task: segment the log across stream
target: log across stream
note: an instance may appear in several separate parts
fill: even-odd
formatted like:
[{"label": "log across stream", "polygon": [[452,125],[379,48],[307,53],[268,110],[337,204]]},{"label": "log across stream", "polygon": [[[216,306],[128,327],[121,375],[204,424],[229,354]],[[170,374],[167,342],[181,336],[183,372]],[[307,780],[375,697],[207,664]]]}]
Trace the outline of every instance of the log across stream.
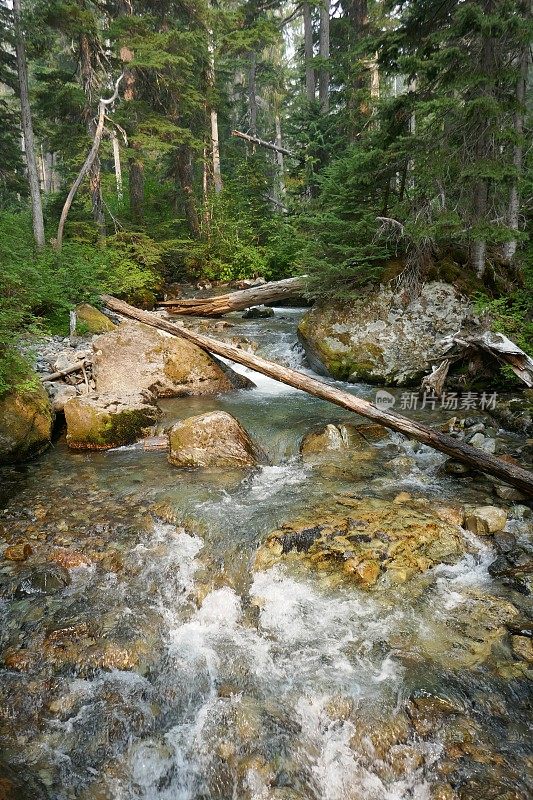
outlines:
[{"label": "log across stream", "polygon": [[246,352],[234,346],[194,332],[182,326],[163,320],[153,313],[141,310],[111,296],[105,294],[101,300],[111,310],[176,336],[185,338],[211,353],[226,358],[288,385],[365,417],[386,427],[411,437],[476,469],[504,480],[529,496],[533,496],[533,474],[527,470],[458,441],[450,436],[390,411],[381,410],[373,404],[317,379]]}]

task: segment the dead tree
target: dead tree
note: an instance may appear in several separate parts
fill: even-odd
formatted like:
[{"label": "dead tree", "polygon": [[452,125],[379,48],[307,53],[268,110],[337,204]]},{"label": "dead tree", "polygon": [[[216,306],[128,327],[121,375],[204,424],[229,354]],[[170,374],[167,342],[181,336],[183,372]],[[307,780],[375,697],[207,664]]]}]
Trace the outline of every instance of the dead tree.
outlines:
[{"label": "dead tree", "polygon": [[123,74],[116,80],[114,92],[111,98],[107,99],[101,98],[99,102],[98,122],[97,123],[92,147],[79,173],[70,190],[65,202],[61,215],[58,227],[55,246],[57,250],[61,250],[65,223],[73,201],[76,194],[83,180],[91,168],[98,154],[104,130],[106,113],[107,108],[117,100],[118,96],[119,85],[123,78]]}]

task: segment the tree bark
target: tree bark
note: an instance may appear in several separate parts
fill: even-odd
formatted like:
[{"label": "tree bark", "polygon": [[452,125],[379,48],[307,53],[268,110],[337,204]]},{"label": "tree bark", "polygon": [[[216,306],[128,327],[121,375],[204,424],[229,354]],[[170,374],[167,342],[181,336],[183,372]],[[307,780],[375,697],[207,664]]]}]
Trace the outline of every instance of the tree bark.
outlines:
[{"label": "tree bark", "polygon": [[319,54],[322,61],[319,73],[319,100],[322,113],[328,113],[329,109],[329,91],[330,77],[329,68],[325,62],[329,61],[330,53],[330,0],[324,0],[320,8],[320,27]]},{"label": "tree bark", "polygon": [[[129,199],[131,215],[137,224],[142,224],[144,217],[144,164],[138,156],[139,147],[133,141],[128,159],[129,185]],[[128,66],[134,57],[133,51],[128,46],[122,46],[120,50],[120,58],[124,66],[124,101],[131,101],[135,100],[135,91],[136,77],[134,69]],[[130,15],[134,13],[130,0],[121,0],[119,9],[119,13],[123,15]]]},{"label": "tree bark", "polygon": [[257,136],[257,114],[258,112],[256,90],[256,81],[257,59],[255,51],[250,51],[248,58],[249,59],[248,78],[248,102],[249,130],[252,137]]},{"label": "tree bark", "polygon": [[303,3],[304,36],[305,79],[307,101],[311,102],[315,102],[315,73],[313,65],[314,52],[313,41],[312,14],[309,3]]},{"label": "tree bark", "polygon": [[275,115],[276,147],[276,160],[278,168],[278,172],[276,188],[276,199],[281,203],[284,199],[286,195],[286,191],[284,175],[284,164],[283,145],[281,122],[279,111],[276,111]]},{"label": "tree bark", "polygon": [[29,99],[28,73],[24,40],[21,17],[21,0],[13,0],[13,8],[16,52],[20,99],[22,128],[24,139],[24,146],[31,202],[34,239],[38,249],[43,249],[45,245],[44,221],[38,169],[35,152],[35,144],[31,110]]},{"label": "tree bark", "polygon": [[[530,44],[526,41],[520,60],[520,70],[516,88],[517,109],[514,115],[514,125],[515,143],[513,147],[513,165],[516,171],[510,189],[508,208],[508,227],[515,231],[519,231],[520,215],[520,200],[519,183],[523,168],[523,141],[525,104],[530,58]],[[514,238],[503,245],[502,254],[505,261],[509,264],[514,258],[517,247],[517,240]],[[529,8],[526,15],[531,18],[531,3],[528,1]]]},{"label": "tree bark", "polygon": [[183,144],[178,147],[176,155],[176,166],[179,183],[184,196],[185,210],[185,214],[190,231],[194,238],[199,238],[201,233],[200,224],[195,201],[193,183],[193,173],[192,154],[189,146]]},{"label": "tree bark", "polygon": [[528,495],[533,496],[533,473],[458,441],[452,437],[390,411],[381,410],[371,403],[326,383],[246,352],[236,347],[193,332],[187,328],[170,323],[149,312],[142,311],[110,296],[104,295],[101,299],[108,308],[123,315],[190,341],[205,350],[243,365],[269,377],[368,418],[386,427],[413,438],[474,468],[506,481]]},{"label": "tree bark", "polygon": [[265,284],[211,298],[198,298],[183,300],[171,300],[162,302],[161,305],[167,307],[174,313],[189,315],[210,316],[220,316],[233,311],[242,310],[255,305],[274,302],[279,300],[301,295],[305,285],[305,276],[303,276]]},{"label": "tree bark", "polygon": [[122,203],[123,197],[123,189],[122,172],[120,150],[120,144],[115,130],[111,130],[111,135],[113,151],[115,173],[117,192],[117,197],[120,203]]}]

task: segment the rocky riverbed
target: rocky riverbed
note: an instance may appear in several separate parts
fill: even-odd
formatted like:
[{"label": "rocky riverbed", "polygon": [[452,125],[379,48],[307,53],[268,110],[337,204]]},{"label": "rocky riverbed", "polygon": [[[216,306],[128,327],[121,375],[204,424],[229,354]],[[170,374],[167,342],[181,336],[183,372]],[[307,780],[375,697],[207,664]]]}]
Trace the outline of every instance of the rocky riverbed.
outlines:
[{"label": "rocky riverbed", "polygon": [[[416,800],[525,800],[532,792],[523,762],[527,755],[533,655],[531,643],[531,510],[524,496],[497,481],[466,471],[431,449],[242,369],[239,378],[255,388],[156,399],[162,415],[152,433],[175,430],[174,451],[184,453],[184,431],[210,422],[209,446],[237,421],[237,440],[250,463],[210,463],[194,470],[169,463],[170,450],[133,444],[109,450],[72,450],[61,427],[51,447],[39,460],[2,469],[1,641],[0,730],[4,754],[0,763],[0,795],[11,800],[211,799]],[[532,445],[527,433],[503,429],[494,410],[441,409],[438,405],[401,411],[484,449],[528,465]],[[283,363],[307,369],[295,335],[301,311],[276,308],[274,318],[192,323]],[[93,351],[91,334],[78,341],[49,343],[58,350]],[[376,389],[356,383],[350,389],[372,400]],[[402,390],[390,390],[399,406]]]}]

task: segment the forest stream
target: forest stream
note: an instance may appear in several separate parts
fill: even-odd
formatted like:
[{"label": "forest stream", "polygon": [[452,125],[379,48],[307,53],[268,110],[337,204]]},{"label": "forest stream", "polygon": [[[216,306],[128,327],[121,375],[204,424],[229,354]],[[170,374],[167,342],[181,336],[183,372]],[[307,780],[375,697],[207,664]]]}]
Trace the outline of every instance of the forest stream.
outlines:
[{"label": "forest stream", "polygon": [[[9,541],[27,540],[33,552],[26,561],[1,561],[2,668],[0,718],[3,748],[0,796],[15,800],[269,800],[526,800],[531,791],[524,760],[527,755],[530,666],[513,651],[512,642],[526,628],[527,596],[487,571],[498,554],[492,541],[464,530],[464,556],[417,574],[404,583],[382,582],[367,590],[293,557],[263,568],[254,562],[258,548],[279,525],[327,504],[333,510],[348,499],[376,499],[392,505],[402,492],[438,505],[494,505],[492,486],[487,479],[446,475],[443,455],[393,433],[372,445],[372,457],[361,470],[333,459],[319,467],[302,460],[298,450],[303,435],[330,422],[365,421],[308,395],[238,367],[257,387],[211,398],[163,399],[164,424],[218,408],[234,415],[267,454],[272,464],[249,470],[175,470],[162,453],[132,446],[99,453],[69,451],[62,434],[40,460],[1,471],[1,523]],[[257,343],[259,354],[283,364],[306,369],[295,332],[301,310],[278,307],[272,319],[246,320],[236,313],[228,317],[242,335]],[[525,550],[531,512],[523,501],[496,501],[508,514],[507,530]],[[429,424],[446,423],[454,412],[426,409],[406,412]],[[377,387],[339,384],[347,390],[372,400]],[[511,449],[523,439],[498,430]]]}]

